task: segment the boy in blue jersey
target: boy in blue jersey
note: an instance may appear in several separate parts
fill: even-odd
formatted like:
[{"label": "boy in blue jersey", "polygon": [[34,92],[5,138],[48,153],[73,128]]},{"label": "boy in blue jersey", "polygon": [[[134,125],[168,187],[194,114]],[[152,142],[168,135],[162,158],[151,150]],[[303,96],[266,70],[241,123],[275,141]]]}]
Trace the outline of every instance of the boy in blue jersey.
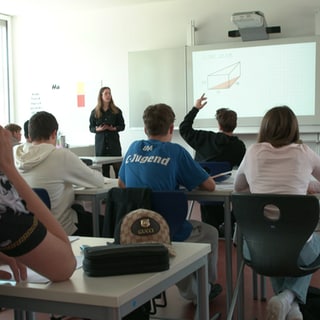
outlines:
[{"label": "boy in blue jersey", "polygon": [[[208,174],[191,156],[188,151],[178,144],[171,142],[174,128],[175,115],[171,107],[165,104],[158,104],[149,106],[145,110],[143,116],[145,132],[149,140],[141,140],[133,142],[126,153],[119,172],[119,186],[123,188],[128,187],[141,187],[150,188],[156,191],[171,191],[178,190],[181,186],[191,190],[198,187],[205,190],[212,191],[215,189],[215,182]],[[222,289],[220,285],[215,283],[217,276],[218,238],[218,232],[216,228],[200,221],[194,220],[186,221],[190,226],[184,240],[188,242],[211,243],[211,252],[208,257],[208,277],[210,284],[210,292],[209,299],[211,300],[220,293]],[[181,295],[186,299],[196,302],[197,295],[196,288],[195,277],[191,275],[181,281],[177,284]]]}]

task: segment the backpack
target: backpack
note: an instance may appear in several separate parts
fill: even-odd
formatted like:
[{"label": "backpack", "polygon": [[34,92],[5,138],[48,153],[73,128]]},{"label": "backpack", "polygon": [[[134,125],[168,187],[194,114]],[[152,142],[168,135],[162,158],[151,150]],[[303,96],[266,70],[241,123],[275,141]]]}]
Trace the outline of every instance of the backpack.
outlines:
[{"label": "backpack", "polygon": [[303,315],[303,319],[306,320],[319,320],[320,318],[320,288],[318,288],[310,286],[308,290],[306,301],[306,304],[300,304],[300,309]]}]

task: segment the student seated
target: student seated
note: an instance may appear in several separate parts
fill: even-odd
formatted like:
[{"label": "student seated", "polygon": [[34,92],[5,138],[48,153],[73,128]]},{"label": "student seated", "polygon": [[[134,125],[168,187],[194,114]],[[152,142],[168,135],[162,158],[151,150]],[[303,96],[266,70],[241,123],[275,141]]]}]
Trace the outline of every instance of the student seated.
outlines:
[{"label": "student seated", "polygon": [[[261,123],[257,142],[249,147],[245,156],[239,167],[235,180],[234,189],[238,192],[265,193],[294,194],[304,194],[316,192],[320,192],[319,186],[320,176],[320,156],[300,140],[298,120],[292,110],[287,105],[271,108],[264,116]],[[312,275],[298,277],[270,277],[275,295],[268,301],[266,320],[304,320],[299,308],[299,303],[305,304],[308,289]],[[300,255],[300,263],[304,265],[310,265],[320,254],[320,236],[315,232],[305,245]],[[305,212],[301,212],[302,217]]]},{"label": "student seated", "polygon": [[[128,187],[146,187],[156,191],[172,191],[177,190],[182,186],[189,190],[192,190],[198,187],[205,190],[212,191],[215,189],[215,182],[208,174],[191,156],[181,145],[171,142],[174,126],[175,115],[171,107],[165,104],[156,104],[146,108],[143,114],[144,128],[148,139],[133,142],[129,148],[125,156],[119,171],[119,186],[123,188]],[[218,237],[218,233],[216,228],[200,221],[192,220],[186,222],[189,228],[186,232],[184,241],[190,242],[211,243],[211,251],[208,257],[208,277],[210,284],[210,294],[209,299],[211,300],[219,294],[222,289],[220,285],[216,283],[217,277]],[[192,274],[177,284],[181,295],[186,299],[196,302],[197,296],[195,278]]]},{"label": "student seated", "polygon": [[[215,132],[211,130],[197,130],[193,128],[193,122],[200,110],[204,108],[207,104],[207,99],[204,94],[198,99],[197,99],[194,106],[188,113],[180,124],[179,131],[182,137],[195,151],[195,160],[200,162],[211,161],[229,162],[232,167],[238,167],[242,160],[246,151],[245,143],[237,137],[233,133],[237,126],[237,113],[234,111],[227,108],[221,108],[216,111],[216,119],[218,123],[219,132]],[[224,236],[224,207],[222,202],[215,202],[208,204],[201,204],[201,220],[212,225],[219,229],[220,236]]]},{"label": "student seated", "polygon": [[75,196],[74,194],[73,185],[91,188],[96,187],[102,187],[104,184],[104,178],[101,173],[88,167],[81,159],[68,149],[60,148],[56,148],[58,125],[56,118],[52,114],[42,111],[34,114],[29,121],[29,135],[32,142],[31,145],[23,145],[19,146],[14,150],[16,165],[24,178],[31,187],[45,188],[48,191],[51,203],[51,210],[53,214],[60,223],[68,235],[93,236],[92,219],[92,214],[85,211],[80,204],[74,205]]},{"label": "student seated", "polygon": [[[26,267],[30,268],[42,275],[53,281],[63,281],[69,279],[75,270],[76,265],[76,261],[72,251],[69,239],[64,231],[48,209],[33,191],[19,173],[14,165],[11,140],[11,134],[6,130],[0,126],[0,219],[0,263],[10,265],[14,279],[18,282],[27,278]],[[10,279],[12,275],[4,271],[0,271],[0,279]]]}]

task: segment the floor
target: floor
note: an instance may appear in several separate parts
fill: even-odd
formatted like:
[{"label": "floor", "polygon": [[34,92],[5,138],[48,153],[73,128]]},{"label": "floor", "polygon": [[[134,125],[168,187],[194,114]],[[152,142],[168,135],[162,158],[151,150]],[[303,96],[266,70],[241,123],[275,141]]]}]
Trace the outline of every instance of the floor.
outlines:
[{"label": "floor", "polygon": [[[193,319],[195,309],[193,304],[181,298],[176,288],[177,287],[171,287],[166,292],[168,303],[166,308],[158,308],[158,311],[156,315],[152,317],[168,320],[178,319],[181,320],[189,320]],[[252,272],[247,266],[245,269],[245,320],[251,320],[255,319],[264,320],[265,316],[266,301],[255,300],[253,299],[252,284]],[[226,320],[226,298],[225,289],[223,292],[210,303],[210,316],[213,317],[215,313],[219,312],[221,315],[219,319],[222,320]],[[219,283],[225,288],[226,279],[225,274],[225,267],[224,240],[220,238],[219,245],[219,263],[218,267],[219,271]],[[6,310],[1,312],[0,313],[0,320],[9,320],[13,319],[13,315],[12,310]],[[320,287],[320,273],[319,271],[313,275],[311,283],[313,286]],[[266,293],[267,301],[272,295],[272,290],[268,279],[266,279]],[[36,320],[50,320],[50,315],[42,314],[36,314]],[[193,218],[198,218],[199,209],[196,204],[193,213]],[[236,248],[234,248],[232,257],[235,264],[236,262]],[[236,277],[236,272],[234,269],[234,284]],[[78,318],[68,318],[68,320],[78,320]]]}]

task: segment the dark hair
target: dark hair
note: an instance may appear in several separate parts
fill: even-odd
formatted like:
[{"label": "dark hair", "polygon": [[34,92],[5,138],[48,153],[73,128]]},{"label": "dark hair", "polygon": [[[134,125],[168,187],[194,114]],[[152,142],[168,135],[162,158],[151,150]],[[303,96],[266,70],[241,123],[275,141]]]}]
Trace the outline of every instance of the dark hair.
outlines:
[{"label": "dark hair", "polygon": [[159,104],[151,105],[147,107],[144,111],[143,115],[143,119],[146,132],[147,136],[158,136],[158,135],[162,136],[167,134],[170,127],[174,122],[175,118],[175,114],[171,107],[165,104],[161,103]]},{"label": "dark hair", "polygon": [[294,143],[301,143],[299,132],[299,128],[298,121],[293,111],[287,106],[276,106],[271,109],[266,113],[261,122],[260,129],[258,137],[258,142],[269,142],[272,146],[276,147],[280,147]]},{"label": "dark hair", "polygon": [[24,135],[25,139],[29,139],[29,120],[28,120],[26,121],[25,122],[23,128],[24,126]]},{"label": "dark hair", "polygon": [[58,131],[58,123],[55,117],[51,114],[45,111],[41,111],[36,113],[30,118],[29,123],[29,135],[32,141],[36,141],[44,139],[45,140],[49,139],[51,134],[55,131]]},{"label": "dark hair", "polygon": [[221,127],[222,131],[229,132],[233,132],[237,125],[237,113],[227,108],[221,108],[216,111],[216,118],[220,127]]}]

